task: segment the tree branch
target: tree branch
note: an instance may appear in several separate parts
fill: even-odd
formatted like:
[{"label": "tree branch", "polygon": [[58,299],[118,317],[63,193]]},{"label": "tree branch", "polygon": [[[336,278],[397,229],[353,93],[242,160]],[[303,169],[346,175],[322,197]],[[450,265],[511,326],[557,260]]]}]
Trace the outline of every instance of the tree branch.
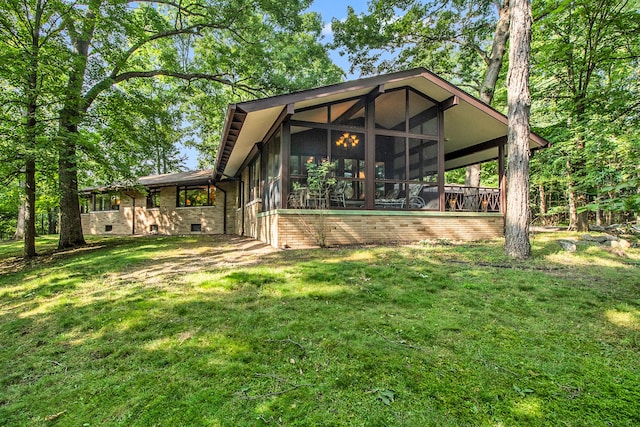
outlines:
[{"label": "tree branch", "polygon": [[252,94],[262,94],[262,91],[258,88],[251,87],[234,81],[224,75],[214,75],[203,73],[186,73],[168,70],[160,70],[138,71],[133,71],[125,72],[114,77],[109,77],[99,82],[90,89],[84,97],[83,111],[86,112],[98,95],[115,84],[136,78],[150,78],[158,76],[164,76],[176,78],[188,81],[201,80],[213,81],[225,85],[241,89]]},{"label": "tree branch", "polygon": [[155,34],[144,40],[138,43],[133,45],[130,49],[126,51],[123,57],[113,69],[110,75],[111,78],[115,78],[131,56],[138,50],[145,45],[156,40],[172,37],[179,35],[199,35],[202,28],[221,28],[223,27],[211,24],[209,25],[201,25],[199,24],[181,29],[177,29]]}]

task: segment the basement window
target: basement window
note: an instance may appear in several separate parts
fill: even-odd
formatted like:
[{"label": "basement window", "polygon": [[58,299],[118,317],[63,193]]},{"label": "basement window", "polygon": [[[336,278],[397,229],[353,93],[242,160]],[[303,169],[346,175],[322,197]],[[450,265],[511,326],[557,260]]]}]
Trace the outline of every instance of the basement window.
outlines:
[{"label": "basement window", "polygon": [[157,224],[151,224],[149,228],[150,233],[158,234],[159,229]]},{"label": "basement window", "polygon": [[112,232],[113,228],[113,226],[111,225],[105,225],[105,232]]},{"label": "basement window", "polygon": [[201,232],[201,224],[191,224],[191,232]]}]

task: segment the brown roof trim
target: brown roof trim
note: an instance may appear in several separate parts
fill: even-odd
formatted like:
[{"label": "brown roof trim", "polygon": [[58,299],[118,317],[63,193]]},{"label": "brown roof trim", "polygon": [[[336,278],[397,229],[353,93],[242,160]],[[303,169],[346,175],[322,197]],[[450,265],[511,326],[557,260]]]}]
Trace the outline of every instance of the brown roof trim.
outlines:
[{"label": "brown roof trim", "polygon": [[251,112],[274,107],[286,104],[293,103],[325,96],[349,92],[354,90],[370,88],[372,86],[378,86],[395,81],[420,76],[422,72],[427,71],[423,68],[418,68],[377,76],[364,78],[302,91],[293,92],[289,94],[281,95],[245,102],[238,104],[245,112]]},{"label": "brown roof trim", "polygon": [[236,104],[231,104],[228,108],[225,121],[223,133],[223,137],[219,146],[219,150],[217,156],[214,177],[215,181],[221,179],[225,168],[243,125],[247,115],[247,112],[245,111]]},{"label": "brown roof trim", "polygon": [[[286,105],[327,96],[350,92],[355,90],[371,88],[373,86],[380,87],[393,82],[421,76],[452,94],[452,98],[447,99],[442,104],[446,107],[451,107],[455,105],[456,101],[463,100],[481,110],[486,114],[506,124],[508,120],[506,116],[494,108],[437,75],[423,68],[416,68],[388,74],[374,76],[317,88],[299,91],[286,94],[229,105],[227,113],[215,169],[215,178],[220,179],[228,161],[247,114],[252,112]],[[532,132],[529,139],[542,148],[548,146],[548,141]]]}]

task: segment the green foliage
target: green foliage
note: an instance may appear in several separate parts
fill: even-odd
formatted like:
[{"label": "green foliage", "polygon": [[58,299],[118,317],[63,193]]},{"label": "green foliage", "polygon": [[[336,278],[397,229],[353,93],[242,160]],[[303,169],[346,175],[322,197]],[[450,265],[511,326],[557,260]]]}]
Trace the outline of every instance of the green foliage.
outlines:
[{"label": "green foliage", "polygon": [[329,189],[336,184],[335,171],[337,163],[335,162],[330,162],[326,160],[323,160],[318,164],[312,162],[306,164],[307,174],[307,183],[309,190],[323,194],[328,193]]},{"label": "green foliage", "polygon": [[[94,238],[87,249],[43,257],[36,264],[14,259],[22,253],[17,243],[0,244],[0,303],[4,316],[0,328],[0,419],[7,425],[222,425],[412,425],[427,426],[492,425],[632,425],[638,424],[640,381],[636,358],[640,349],[640,313],[637,302],[637,274],[640,250],[631,248],[624,258],[597,247],[579,246],[576,253],[562,252],[552,235],[535,236],[533,260],[525,262],[506,259],[500,241],[480,244],[294,251],[278,251],[257,245],[239,250],[234,239],[215,237]],[[54,238],[38,240],[45,253],[56,247]],[[191,260],[197,254],[197,268]]]},{"label": "green foliage", "polygon": [[0,177],[17,178],[27,161],[37,160],[36,168],[49,177],[59,162],[61,218],[68,226],[61,227],[61,248],[83,243],[77,204],[76,184],[107,183],[155,172],[172,172],[180,169],[182,161],[177,146],[183,144],[203,149],[207,157],[202,166],[210,166],[215,155],[225,105],[239,100],[337,82],[344,74],[329,60],[327,50],[318,42],[322,25],[317,15],[304,13],[310,2],[306,0],[229,0],[221,1],[197,0],[178,3],[115,2],[25,1],[9,0],[0,4],[0,100],[5,107],[0,113]]},{"label": "green foliage", "polygon": [[341,49],[341,53],[348,56],[351,63],[351,73],[357,70],[366,75],[388,72],[412,67],[423,66],[464,87],[471,88],[471,92],[477,94],[480,90],[487,65],[484,56],[490,53],[497,15],[495,1],[472,1],[370,0],[368,13],[356,14],[351,6],[347,8],[347,18],[342,21],[334,18],[331,23],[334,34],[334,46]]},{"label": "green foliage", "polygon": [[614,189],[617,183],[637,180],[640,147],[638,143],[640,111],[636,100],[640,95],[635,75],[640,54],[640,14],[635,3],[608,0],[596,4],[586,1],[556,3],[551,1],[533,2],[534,14],[538,16],[534,26],[533,49],[535,65],[532,70],[532,89],[534,120],[545,125],[542,135],[547,135],[554,145],[539,156],[545,160],[533,167],[534,179],[541,183],[562,186],[554,191],[562,193],[570,191],[590,202],[579,206],[579,210],[601,210],[621,213],[627,220],[636,208],[636,192],[632,190],[618,191]]}]

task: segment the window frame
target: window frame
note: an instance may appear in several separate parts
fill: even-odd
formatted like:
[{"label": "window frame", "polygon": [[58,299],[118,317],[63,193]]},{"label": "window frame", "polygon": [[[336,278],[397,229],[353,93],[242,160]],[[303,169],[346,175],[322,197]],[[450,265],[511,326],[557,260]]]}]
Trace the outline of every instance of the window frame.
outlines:
[{"label": "window frame", "polygon": [[[120,192],[103,192],[101,193],[94,193],[92,196],[92,211],[95,212],[116,211],[120,211],[121,197]],[[103,203],[108,200],[112,203]],[[104,197],[108,195],[108,199]]]},{"label": "window frame", "polygon": [[147,190],[146,201],[146,209],[156,209],[160,208],[161,204],[161,197],[160,199],[161,189],[159,188],[151,188]]},{"label": "window frame", "polygon": [[[187,185],[180,185],[176,186],[176,208],[191,208],[214,207],[216,206],[216,199],[217,187],[212,184],[209,183],[197,185],[195,184]],[[186,201],[188,201],[188,191],[198,189],[202,189],[206,187],[207,198],[206,203],[202,204],[187,204]],[[184,197],[185,203],[183,206],[181,203],[181,192],[184,192]],[[214,195],[212,199],[212,194]]]}]

